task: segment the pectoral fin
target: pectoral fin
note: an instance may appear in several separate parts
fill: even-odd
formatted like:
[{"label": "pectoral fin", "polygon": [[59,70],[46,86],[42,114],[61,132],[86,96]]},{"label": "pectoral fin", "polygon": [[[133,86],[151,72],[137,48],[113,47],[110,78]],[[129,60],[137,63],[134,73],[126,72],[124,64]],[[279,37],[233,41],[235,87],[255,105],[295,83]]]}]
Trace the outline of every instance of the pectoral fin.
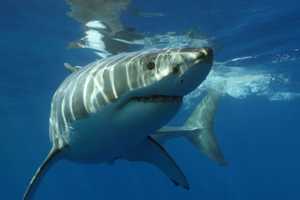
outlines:
[{"label": "pectoral fin", "polygon": [[70,72],[72,73],[77,71],[81,69],[81,67],[79,66],[72,66],[72,65],[68,63],[64,63],[64,67]]},{"label": "pectoral fin", "polygon": [[159,168],[165,175],[169,177],[172,182],[176,185],[179,185],[186,189],[189,189],[189,185],[186,178],[183,173],[180,169],[175,162],[163,147],[152,138],[148,136],[148,139],[134,151],[130,153],[126,156],[126,159],[130,161],[140,161],[149,163]]},{"label": "pectoral fin", "polygon": [[45,159],[43,163],[41,165],[36,171],[34,175],[31,179],[30,182],[27,187],[23,197],[23,200],[29,200],[32,196],[36,190],[40,182],[40,181],[47,171],[49,167],[53,164],[53,162],[61,150],[56,148],[52,148],[48,155]]}]

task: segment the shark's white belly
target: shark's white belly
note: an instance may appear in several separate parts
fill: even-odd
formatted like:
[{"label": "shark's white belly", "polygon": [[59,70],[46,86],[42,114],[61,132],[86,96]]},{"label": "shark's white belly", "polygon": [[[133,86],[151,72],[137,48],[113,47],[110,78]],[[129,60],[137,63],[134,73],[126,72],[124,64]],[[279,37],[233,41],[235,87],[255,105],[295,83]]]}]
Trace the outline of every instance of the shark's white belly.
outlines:
[{"label": "shark's white belly", "polygon": [[177,112],[182,102],[150,102],[140,102],[132,101],[121,108],[117,108],[113,105],[104,109],[100,112],[89,118],[79,121],[72,125],[72,132],[70,135],[70,141],[69,146],[65,151],[66,158],[76,161],[89,162],[108,162],[124,156],[128,151],[135,150],[135,147],[145,140],[147,136],[153,133],[158,129],[168,123]]}]

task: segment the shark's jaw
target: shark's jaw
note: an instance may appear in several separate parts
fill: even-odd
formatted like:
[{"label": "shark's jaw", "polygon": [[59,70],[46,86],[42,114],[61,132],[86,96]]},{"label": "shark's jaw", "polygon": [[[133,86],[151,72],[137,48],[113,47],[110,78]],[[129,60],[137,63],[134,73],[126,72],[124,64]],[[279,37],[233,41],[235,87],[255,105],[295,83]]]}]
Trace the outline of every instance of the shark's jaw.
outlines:
[{"label": "shark's jaw", "polygon": [[132,97],[131,99],[132,101],[148,103],[181,103],[183,97],[181,96],[176,96],[158,95],[150,95],[148,96],[140,96]]}]

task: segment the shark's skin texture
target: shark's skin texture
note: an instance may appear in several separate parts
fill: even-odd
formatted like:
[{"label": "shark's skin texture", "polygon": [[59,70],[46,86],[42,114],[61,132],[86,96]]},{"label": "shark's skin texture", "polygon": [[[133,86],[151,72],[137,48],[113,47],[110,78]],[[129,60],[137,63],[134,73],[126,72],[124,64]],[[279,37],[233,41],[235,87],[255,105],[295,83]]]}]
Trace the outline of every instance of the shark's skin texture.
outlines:
[{"label": "shark's skin texture", "polygon": [[[213,63],[213,51],[209,48],[175,48],[173,49],[155,49],[130,53],[125,53],[94,62],[82,68],[67,65],[69,70],[73,72],[61,84],[53,96],[51,107],[49,132],[51,141],[53,146],[48,156],[33,177],[24,195],[24,199],[30,199],[41,177],[52,162],[61,159],[68,159],[76,162],[91,163],[100,163],[111,162],[117,159],[126,159],[132,161],[144,161],[155,165],[159,168],[176,184],[185,188],[189,188],[186,178],[174,161],[152,135],[165,126],[175,115],[181,106],[182,98],[203,82],[210,71]],[[197,127],[190,126],[185,132],[200,133]],[[165,133],[172,134],[173,130]]]}]

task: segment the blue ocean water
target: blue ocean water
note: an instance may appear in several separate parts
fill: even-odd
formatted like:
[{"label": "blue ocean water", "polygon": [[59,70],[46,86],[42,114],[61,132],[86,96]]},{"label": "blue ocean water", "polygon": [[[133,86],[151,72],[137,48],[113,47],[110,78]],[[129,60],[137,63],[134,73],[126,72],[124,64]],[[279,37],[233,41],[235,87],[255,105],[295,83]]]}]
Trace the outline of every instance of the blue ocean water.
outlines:
[{"label": "blue ocean water", "polygon": [[[36,199],[125,199],[202,199],[217,200],[278,199],[295,200],[300,199],[299,189],[300,169],[299,153],[300,149],[299,123],[300,107],[299,93],[300,89],[299,67],[300,61],[300,3],[292,0],[280,1],[263,0],[259,1],[202,1],[189,0],[181,1],[161,1],[155,0],[150,3],[135,0],[136,7],[149,12],[162,12],[166,16],[157,18],[153,17],[143,18],[123,16],[124,24],[134,25],[137,30],[154,34],[171,31],[183,32],[196,28],[208,40],[215,50],[215,59],[220,63],[229,63],[231,67],[243,67],[243,69],[260,69],[275,74],[284,74],[284,81],[267,86],[276,94],[277,90],[291,98],[273,98],[264,93],[257,95],[253,92],[247,93],[246,97],[240,98],[228,95],[222,97],[216,117],[215,131],[225,156],[229,163],[228,167],[220,167],[201,154],[185,141],[177,139],[168,143],[166,147],[186,174],[192,189],[187,191],[173,185],[159,170],[147,164],[118,161],[113,165],[87,165],[61,161],[54,166],[43,180],[36,194]],[[48,136],[48,121],[51,97],[58,85],[69,74],[63,67],[64,62],[71,61],[82,66],[96,58],[91,52],[84,50],[70,50],[66,48],[70,42],[82,36],[82,29],[76,21],[65,15],[69,8],[63,0],[45,1],[32,0],[28,1],[4,0],[1,4],[0,52],[1,64],[0,87],[1,91],[0,102],[0,119],[1,123],[0,144],[0,199],[9,200],[20,199],[30,178],[47,153],[50,148]],[[181,121],[190,108],[177,116],[176,121]],[[245,83],[239,80],[233,89],[238,85]]]}]

